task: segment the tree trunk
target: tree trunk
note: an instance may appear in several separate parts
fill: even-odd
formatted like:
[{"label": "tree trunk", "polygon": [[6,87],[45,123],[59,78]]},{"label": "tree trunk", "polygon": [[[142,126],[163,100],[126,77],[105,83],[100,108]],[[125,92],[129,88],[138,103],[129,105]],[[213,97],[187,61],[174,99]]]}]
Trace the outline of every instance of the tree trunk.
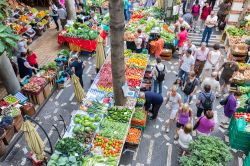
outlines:
[{"label": "tree trunk", "polygon": [[0,79],[2,80],[3,84],[5,87],[8,93],[9,93],[13,95],[17,93],[21,89],[20,86],[19,82],[15,74],[11,64],[8,58],[5,53],[2,55],[0,55]]},{"label": "tree trunk", "polygon": [[67,13],[67,16],[68,20],[75,20],[76,18],[76,12],[75,1],[73,0],[65,0],[65,5]]},{"label": "tree trunk", "polygon": [[109,3],[110,22],[111,50],[112,73],[113,87],[114,97],[115,101],[115,105],[122,106],[125,104],[125,98],[122,89],[123,84],[124,86],[125,80],[125,74],[124,53],[124,29],[125,25],[124,21],[124,4],[123,0],[110,0]]}]

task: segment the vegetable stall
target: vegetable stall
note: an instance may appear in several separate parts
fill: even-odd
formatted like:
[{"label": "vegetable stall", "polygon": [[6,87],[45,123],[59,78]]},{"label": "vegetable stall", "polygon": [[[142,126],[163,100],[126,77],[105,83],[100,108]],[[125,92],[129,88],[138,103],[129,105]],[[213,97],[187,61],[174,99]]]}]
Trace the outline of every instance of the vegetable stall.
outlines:
[{"label": "vegetable stall", "polygon": [[[144,54],[135,54],[128,50],[125,51],[126,77],[127,87],[128,89],[126,106],[120,107],[114,106],[112,88],[111,65],[111,59],[108,57],[83,100],[79,110],[73,112],[70,124],[63,138],[57,142],[55,149],[55,153],[52,155],[48,165],[60,165],[61,162],[72,165],[81,165],[86,166],[98,164],[102,164],[112,166],[118,165],[124,147],[131,145],[138,146],[142,133],[142,128],[138,127],[139,125],[145,126],[146,114],[142,108],[135,108],[142,81],[148,62],[148,55]],[[75,143],[70,143],[69,152],[65,153],[66,148],[60,144],[66,143],[64,142],[70,140]],[[131,121],[135,121],[133,127]]]}]

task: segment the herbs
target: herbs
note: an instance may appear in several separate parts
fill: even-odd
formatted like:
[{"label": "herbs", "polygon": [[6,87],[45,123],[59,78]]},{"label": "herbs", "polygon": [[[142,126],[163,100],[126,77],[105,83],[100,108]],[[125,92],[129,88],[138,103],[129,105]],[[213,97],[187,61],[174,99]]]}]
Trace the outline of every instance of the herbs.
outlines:
[{"label": "herbs", "polygon": [[227,33],[228,31],[229,35],[234,36],[243,36],[245,34],[245,30],[243,28],[229,27],[227,30]]},{"label": "herbs", "polygon": [[232,154],[230,153],[230,149],[220,138],[209,136],[200,136],[193,142],[190,145],[191,154],[187,156],[184,156],[180,158],[180,162],[182,166],[205,166],[203,165],[210,166],[215,166],[226,165],[231,159],[232,161]]},{"label": "herbs", "polygon": [[133,115],[133,119],[144,120],[145,118],[145,112],[142,107],[137,107],[136,106],[135,111]]}]

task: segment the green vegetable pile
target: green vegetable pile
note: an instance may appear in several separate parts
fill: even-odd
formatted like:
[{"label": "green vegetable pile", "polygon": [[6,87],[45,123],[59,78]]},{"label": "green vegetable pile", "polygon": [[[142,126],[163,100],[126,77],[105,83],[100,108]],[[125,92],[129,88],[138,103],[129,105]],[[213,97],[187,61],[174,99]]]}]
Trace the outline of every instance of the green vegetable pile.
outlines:
[{"label": "green vegetable pile", "polygon": [[92,157],[86,158],[86,160],[85,160],[83,165],[81,166],[89,166],[101,164],[104,165],[102,164],[109,166],[117,166],[118,158],[116,157],[106,157],[99,155],[95,155]]},{"label": "green vegetable pile", "polygon": [[57,68],[56,62],[52,61],[54,62],[50,62],[46,65],[44,65],[41,67],[41,71],[42,70],[48,71],[46,70],[51,69],[56,70]]},{"label": "green vegetable pile", "polygon": [[15,117],[19,116],[20,114],[21,116],[21,112],[19,108],[13,107],[12,107],[8,115],[9,115],[14,118]]},{"label": "green vegetable pile", "polygon": [[58,54],[58,56],[62,55],[66,57],[67,58],[71,57],[70,56],[70,51],[65,49],[62,49]]},{"label": "green vegetable pile", "polygon": [[135,111],[133,115],[133,119],[144,120],[145,118],[145,112],[142,107],[135,107]]},{"label": "green vegetable pile", "polygon": [[120,109],[117,107],[112,107],[108,109],[108,114],[107,118],[112,121],[120,122],[125,123],[129,122],[130,118],[131,118],[132,110],[131,110],[127,108]]},{"label": "green vegetable pile", "polygon": [[89,28],[86,24],[83,24],[76,22],[72,25],[74,26],[68,26],[67,25],[66,30],[68,32],[63,35],[66,36],[76,38],[81,38],[85,40],[95,40],[98,36],[98,32]]},{"label": "green vegetable pile", "polygon": [[121,140],[122,140],[126,137],[127,131],[128,123],[122,123],[110,121],[109,119],[105,118],[103,119],[101,124],[102,128],[100,132],[100,135],[105,137],[110,138]]},{"label": "green vegetable pile", "polygon": [[88,107],[87,111],[90,115],[92,113],[97,114],[101,114],[103,110],[104,107],[102,103],[97,102],[93,101],[91,106],[89,107]]},{"label": "green vegetable pile", "polygon": [[228,32],[230,36],[243,36],[245,34],[245,30],[242,28],[230,27],[227,29],[227,33]]},{"label": "green vegetable pile", "polygon": [[77,124],[73,129],[73,132],[76,134],[83,132],[87,133],[91,132],[95,132],[98,127],[97,123],[96,125],[95,123],[100,121],[101,119],[97,114],[94,118],[90,118],[90,117],[86,115],[76,114],[74,118],[74,123]]},{"label": "green vegetable pile", "polygon": [[175,34],[173,33],[169,33],[163,30],[161,32],[161,38],[167,43],[172,43],[175,38]]},{"label": "green vegetable pile", "polygon": [[146,101],[142,98],[138,98],[137,101],[138,104],[143,105],[145,102]]},{"label": "green vegetable pile", "polygon": [[238,99],[239,105],[240,107],[245,108],[243,107],[247,106],[246,102],[248,99],[248,95],[246,94],[245,94],[241,95],[242,96]]},{"label": "green vegetable pile", "polygon": [[77,161],[77,158],[74,156],[73,155],[68,157],[69,156],[63,155],[63,154],[59,152],[55,152],[51,157],[50,161],[46,164],[49,166],[75,166],[82,165],[82,161]]},{"label": "green vegetable pile", "polygon": [[232,155],[230,152],[230,148],[219,138],[211,136],[201,136],[191,143],[189,149],[191,150],[191,154],[186,156],[182,156],[180,159],[180,164],[183,166],[218,166],[227,165],[227,164],[231,159],[232,161]]},{"label": "green vegetable pile", "polygon": [[86,148],[82,147],[79,141],[73,138],[72,138],[66,137],[68,138],[64,138],[58,141],[55,147],[55,150],[62,153],[63,155],[68,156],[77,156],[76,159],[78,161],[82,161],[85,149]]}]

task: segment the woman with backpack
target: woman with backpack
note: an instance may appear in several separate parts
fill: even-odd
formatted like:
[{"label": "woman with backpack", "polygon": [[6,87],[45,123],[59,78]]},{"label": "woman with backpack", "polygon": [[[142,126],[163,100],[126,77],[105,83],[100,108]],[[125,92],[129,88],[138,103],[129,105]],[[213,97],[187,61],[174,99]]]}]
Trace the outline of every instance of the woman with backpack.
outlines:
[{"label": "woman with backpack", "polygon": [[197,80],[195,72],[191,71],[188,78],[185,80],[182,90],[183,88],[183,103],[190,103],[197,89],[197,87],[199,83],[198,78]]},{"label": "woman with backpack", "polygon": [[205,115],[206,111],[214,109],[213,108],[213,103],[215,99],[215,95],[211,92],[211,86],[209,85],[204,85],[204,89],[203,91],[199,93],[198,98],[196,103],[197,109],[197,116],[198,118],[201,117],[202,113],[204,112]]},{"label": "woman with backpack", "polygon": [[180,129],[182,128],[187,124],[192,122],[192,111],[190,107],[189,108],[189,104],[185,103],[181,108],[180,106],[178,113],[177,111],[176,120],[177,121],[176,125],[177,129],[176,127],[176,133],[174,137],[174,139],[178,139],[178,134]]},{"label": "woman with backpack", "polygon": [[192,25],[193,29],[194,33],[197,25],[197,23],[199,18],[200,10],[199,0],[196,0],[194,5],[192,7],[192,13],[194,21],[193,22],[193,27]]},{"label": "woman with backpack", "polygon": [[206,111],[205,115],[199,118],[199,119],[196,123],[194,127],[194,131],[195,129],[197,130],[197,134],[198,136],[200,135],[205,136],[209,136],[214,129],[215,125],[215,122],[213,118],[214,116],[214,114],[212,110],[207,110],[209,111]]},{"label": "woman with backpack", "polygon": [[164,64],[161,63],[161,58],[159,57],[155,59],[157,60],[156,61],[157,63],[152,72],[153,74],[153,78],[154,92],[157,93],[157,88],[159,88],[159,94],[162,94],[162,84],[164,80],[166,68]]},{"label": "woman with backpack", "polygon": [[172,91],[168,93],[166,101],[166,104],[168,104],[170,112],[171,112],[170,115],[168,122],[166,126],[166,133],[168,133],[170,128],[171,128],[177,113],[182,104],[181,97],[181,95],[176,91],[178,91],[178,87],[175,85],[174,85],[171,90]]}]

